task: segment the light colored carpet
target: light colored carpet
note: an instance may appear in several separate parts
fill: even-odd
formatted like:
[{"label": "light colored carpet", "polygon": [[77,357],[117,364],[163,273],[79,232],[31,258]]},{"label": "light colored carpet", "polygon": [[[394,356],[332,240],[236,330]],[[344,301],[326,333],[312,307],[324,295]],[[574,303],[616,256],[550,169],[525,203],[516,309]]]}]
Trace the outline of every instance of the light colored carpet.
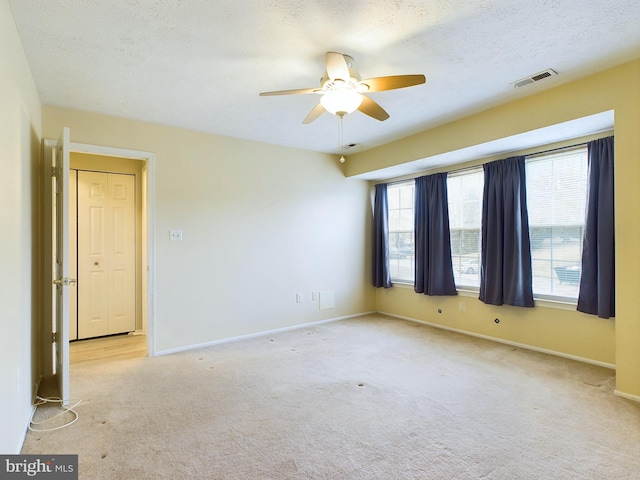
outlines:
[{"label": "light colored carpet", "polygon": [[54,432],[28,434],[22,453],[78,453],[80,479],[589,479],[640,479],[640,405],[614,396],[614,371],[377,315],[373,315],[161,357],[85,364],[72,367],[73,396],[84,400],[77,408],[80,418],[74,425]]}]

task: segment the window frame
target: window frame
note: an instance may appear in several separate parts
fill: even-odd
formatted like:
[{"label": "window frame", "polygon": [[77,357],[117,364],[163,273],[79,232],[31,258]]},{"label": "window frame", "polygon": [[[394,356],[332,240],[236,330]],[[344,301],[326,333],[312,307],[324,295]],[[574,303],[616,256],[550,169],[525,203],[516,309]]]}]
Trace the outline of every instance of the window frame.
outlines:
[{"label": "window frame", "polygon": [[[535,302],[539,301],[547,305],[553,305],[564,306],[568,309],[577,304],[579,292],[579,287],[575,297],[533,292]],[[587,143],[579,143],[571,145],[565,146],[549,150],[537,152],[525,155],[525,162],[544,160],[544,158],[564,151],[583,149],[587,147]],[[392,283],[406,286],[415,284],[415,217],[410,231],[413,236],[413,246],[414,250],[411,256],[413,263],[412,271],[414,276],[410,279],[391,276]],[[478,170],[483,171],[484,162],[473,166],[452,170],[447,172],[450,177],[456,177],[461,175],[478,173]],[[412,197],[414,202],[412,210],[413,214],[415,215],[415,178],[412,178],[389,182],[386,187],[393,187],[410,184],[413,189]],[[475,285],[470,285],[456,282],[455,286],[458,293],[473,295],[479,291],[480,287]],[[481,239],[479,237],[478,256],[478,265],[481,269]],[[400,232],[409,234],[409,230],[394,230],[393,233]],[[580,256],[582,255],[582,238],[580,238]],[[392,231],[389,225],[389,243],[391,247],[390,235]],[[482,203],[483,199],[481,195],[480,202],[480,211],[482,208]],[[481,237],[482,219],[480,219],[480,237]],[[581,228],[581,232],[584,232],[584,219]],[[531,239],[531,224],[529,227],[529,234]],[[588,178],[586,177],[587,189],[588,193]],[[452,263],[453,261],[453,243],[452,245]],[[588,177],[588,166],[585,170]],[[532,253],[532,263],[533,261],[533,251]],[[527,187],[529,183],[527,179]]]},{"label": "window frame", "polygon": [[[473,274],[478,276],[478,284],[476,285],[455,282],[457,291],[461,290],[475,292],[479,292],[480,286],[481,250],[482,222],[482,191],[481,189],[479,201],[479,221],[477,237],[477,259],[469,259],[472,260],[477,260],[478,271]],[[450,171],[448,175],[448,180],[468,176],[481,174],[482,180],[484,180],[484,173],[482,164],[477,166]],[[453,229],[451,225],[452,215],[449,209],[449,224],[451,239],[452,263],[453,264],[454,276],[456,280],[461,273],[457,268],[454,258],[453,232],[458,229]],[[451,192],[448,187],[448,193],[449,207],[451,204]],[[461,255],[456,256],[461,259]],[[458,230],[464,230],[463,227]],[[482,187],[484,185],[482,181]]]},{"label": "window frame", "polygon": [[[399,188],[403,186],[411,186],[412,190],[412,205],[411,209],[412,215],[411,226],[410,230],[402,229],[392,230],[391,225],[391,213],[392,209],[390,205],[388,205],[389,226],[388,231],[389,257],[389,270],[391,273],[391,280],[392,284],[396,284],[413,285],[415,282],[415,179],[411,179],[392,182],[387,185],[387,194],[388,204],[390,199],[389,190],[391,188]],[[392,244],[391,237],[392,234],[411,234],[412,238],[413,252],[409,257],[411,265],[412,278],[406,278],[393,276],[393,269],[391,264],[392,260],[391,255],[391,248]],[[397,258],[397,260],[402,260],[407,258]],[[404,210],[401,206],[398,210]]]},{"label": "window frame", "polygon": [[[560,154],[582,150],[584,158],[584,182],[585,188],[582,208],[583,214],[581,223],[574,225],[550,224],[543,228],[558,229],[571,227],[578,228],[580,233],[577,237],[578,246],[579,250],[578,259],[573,261],[581,267],[581,263],[583,250],[583,240],[585,224],[585,216],[588,191],[588,152],[586,142],[528,155],[524,158],[527,169],[531,163],[548,160]],[[536,293],[534,280],[534,300],[538,300],[568,304],[577,305],[579,293],[580,277],[578,275],[577,284],[576,296],[558,295],[546,293]],[[531,225],[531,215],[529,215],[529,232],[531,244],[532,276],[536,276],[533,268],[535,261],[548,261],[545,259],[538,259],[534,258],[533,249],[534,237],[532,234],[532,228],[539,228]],[[553,282],[554,262],[553,245],[554,239],[553,234],[550,239],[550,256],[551,282]],[[529,182],[529,175],[527,175],[527,197],[530,193]],[[528,200],[527,207],[528,212],[530,212],[530,205]]]}]

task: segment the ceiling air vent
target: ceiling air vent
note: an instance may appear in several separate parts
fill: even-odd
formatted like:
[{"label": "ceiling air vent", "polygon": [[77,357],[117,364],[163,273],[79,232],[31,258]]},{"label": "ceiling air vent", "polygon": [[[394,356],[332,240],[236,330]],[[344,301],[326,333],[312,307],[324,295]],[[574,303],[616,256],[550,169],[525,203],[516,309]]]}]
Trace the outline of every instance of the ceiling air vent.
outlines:
[{"label": "ceiling air vent", "polygon": [[549,69],[542,71],[522,79],[510,83],[516,88],[519,88],[532,83],[537,82],[550,77],[557,75],[557,72],[552,69]]},{"label": "ceiling air vent", "polygon": [[355,143],[351,143],[342,146],[342,149],[345,150],[353,149],[360,146],[359,144]]}]

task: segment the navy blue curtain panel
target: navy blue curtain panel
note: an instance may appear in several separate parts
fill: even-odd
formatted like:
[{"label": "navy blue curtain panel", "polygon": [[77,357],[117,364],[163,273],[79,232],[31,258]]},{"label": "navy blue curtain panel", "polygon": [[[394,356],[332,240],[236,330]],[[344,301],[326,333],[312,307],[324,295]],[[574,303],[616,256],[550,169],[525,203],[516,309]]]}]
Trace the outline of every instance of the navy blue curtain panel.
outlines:
[{"label": "navy blue curtain panel", "polygon": [[375,190],[373,228],[373,285],[376,287],[390,288],[392,286],[389,268],[388,226],[388,212],[387,189],[387,184],[377,184]]},{"label": "navy blue curtain panel", "polygon": [[495,305],[509,305],[525,307],[533,307],[532,271],[528,217],[526,202],[525,156],[519,156],[484,164],[484,187],[483,198],[480,293],[479,299],[485,303]]},{"label": "navy blue curtain panel", "polygon": [[606,137],[588,143],[588,155],[589,167],[587,208],[583,244],[582,267],[577,311],[597,315],[601,318],[615,317],[615,245],[614,222],[614,137]]},{"label": "navy blue curtain panel", "polygon": [[451,255],[450,230],[448,209],[447,176],[446,172],[420,177],[415,180],[415,269],[415,279],[414,288],[415,292],[427,295],[457,295],[454,278]]}]

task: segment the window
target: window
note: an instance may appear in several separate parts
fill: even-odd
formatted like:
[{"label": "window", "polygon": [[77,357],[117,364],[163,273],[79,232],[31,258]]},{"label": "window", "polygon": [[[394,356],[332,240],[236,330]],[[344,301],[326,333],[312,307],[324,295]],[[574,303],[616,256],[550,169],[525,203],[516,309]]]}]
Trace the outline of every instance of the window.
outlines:
[{"label": "window", "polygon": [[526,161],[527,200],[531,245],[534,295],[539,298],[551,296],[575,300],[578,296],[581,268],[582,242],[586,209],[588,165],[586,146],[566,149],[550,154],[528,157]]},{"label": "window", "polygon": [[475,169],[456,174],[449,174],[447,184],[452,257],[455,282],[457,286],[465,286],[479,288],[480,282],[481,219],[482,213],[483,189],[484,176],[482,168]]},{"label": "window", "polygon": [[[582,243],[587,192],[588,173],[587,150],[586,145],[527,157],[526,164],[527,202],[530,233],[534,297],[539,298],[552,298],[573,301],[577,300],[581,268]],[[456,287],[476,289],[480,286],[481,240],[482,211],[484,180],[483,168],[479,167],[459,172],[449,173],[447,182],[452,260]],[[415,181],[411,180],[388,185],[389,243],[390,270],[392,281],[413,284],[415,275],[414,218]]]},{"label": "window", "polygon": [[388,185],[387,189],[389,224],[389,264],[392,281],[413,283],[414,279],[414,192],[415,181],[411,181]]}]

